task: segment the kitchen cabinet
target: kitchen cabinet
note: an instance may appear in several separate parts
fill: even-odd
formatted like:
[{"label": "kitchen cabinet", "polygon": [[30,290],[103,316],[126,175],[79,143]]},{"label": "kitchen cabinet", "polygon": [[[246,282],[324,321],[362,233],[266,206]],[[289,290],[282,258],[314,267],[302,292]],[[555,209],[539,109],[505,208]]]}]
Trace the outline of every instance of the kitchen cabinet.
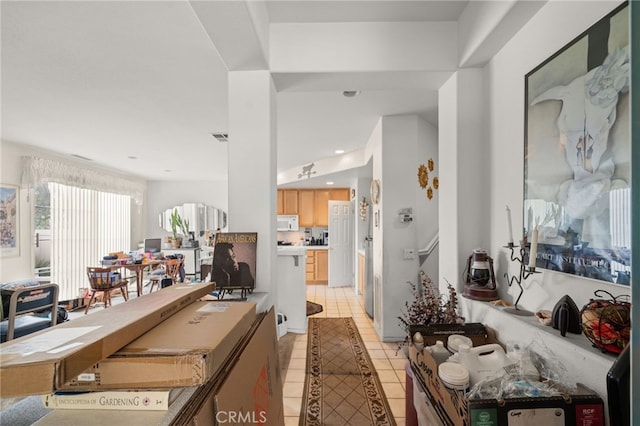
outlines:
[{"label": "kitchen cabinet", "polygon": [[315,226],[315,190],[311,189],[312,190],[298,190],[298,204],[299,226],[302,227],[311,227]]},{"label": "kitchen cabinet", "polygon": [[340,189],[321,190],[317,189],[315,192],[315,207],[314,211],[315,215],[315,226],[322,227],[328,227],[328,201],[349,201],[350,199],[349,188],[338,188]]},{"label": "kitchen cabinet", "polygon": [[364,295],[365,291],[366,275],[366,258],[364,254],[360,253],[358,255],[358,295]]},{"label": "kitchen cabinet", "polygon": [[322,227],[328,226],[328,202],[330,198],[330,190],[316,190],[314,203],[315,205],[314,209],[315,217],[315,226]]},{"label": "kitchen cabinet", "polygon": [[278,214],[283,215],[298,215],[298,190],[294,189],[287,189],[283,190],[277,190],[278,198]]},{"label": "kitchen cabinet", "polygon": [[328,284],[328,249],[317,250],[307,249],[306,268],[306,280],[307,284]]},{"label": "kitchen cabinet", "polygon": [[316,250],[315,261],[316,263],[315,268],[316,280],[317,282],[328,283],[328,250]]},{"label": "kitchen cabinet", "polygon": [[306,265],[306,282],[307,284],[315,282],[315,250],[307,250]]},{"label": "kitchen cabinet", "polygon": [[330,200],[341,201],[350,201],[351,197],[350,196],[350,192],[349,188],[338,188],[334,189],[330,189]]},{"label": "kitchen cabinet", "polygon": [[278,197],[278,214],[297,214],[299,217],[299,227],[328,227],[328,201],[332,200],[343,201],[350,201],[350,188],[333,188],[331,189],[285,189],[277,191]]}]

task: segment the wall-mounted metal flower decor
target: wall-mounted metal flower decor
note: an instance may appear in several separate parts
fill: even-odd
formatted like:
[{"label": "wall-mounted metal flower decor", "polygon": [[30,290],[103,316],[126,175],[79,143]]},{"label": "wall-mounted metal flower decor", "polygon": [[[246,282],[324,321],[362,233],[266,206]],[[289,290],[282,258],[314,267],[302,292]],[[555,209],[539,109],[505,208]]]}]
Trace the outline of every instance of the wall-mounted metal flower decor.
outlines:
[{"label": "wall-mounted metal flower decor", "polygon": [[422,189],[426,188],[426,187],[428,183],[428,172],[426,166],[423,164],[421,164],[418,169],[418,180],[419,184]]},{"label": "wall-mounted metal flower decor", "polygon": [[433,172],[435,168],[435,161],[431,158],[427,161],[427,166],[421,164],[418,169],[418,180],[419,184],[422,189],[427,189],[427,197],[430,201],[433,197],[433,192],[439,188],[439,180],[437,176],[432,177],[432,186],[429,185],[429,172]]}]

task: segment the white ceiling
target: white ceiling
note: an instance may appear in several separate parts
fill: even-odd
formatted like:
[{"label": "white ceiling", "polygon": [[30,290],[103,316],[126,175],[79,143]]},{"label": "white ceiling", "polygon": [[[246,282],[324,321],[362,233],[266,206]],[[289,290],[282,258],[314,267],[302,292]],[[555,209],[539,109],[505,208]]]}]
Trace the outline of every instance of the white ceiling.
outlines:
[{"label": "white ceiling", "polygon": [[[215,47],[198,10],[201,2],[175,1],[1,1],[2,140],[44,148],[68,155],[86,157],[93,163],[104,165],[151,180],[227,180],[227,144],[216,141],[210,133],[227,132],[227,64],[221,59],[223,47]],[[437,126],[437,89],[451,73],[408,70],[391,72],[273,73],[277,96],[277,117],[278,171],[290,169],[334,155],[336,149],[351,151],[363,148],[379,118],[384,115],[417,114]],[[268,21],[276,23],[458,21],[469,1],[337,1],[307,0],[303,1],[266,1]],[[355,88],[363,91],[357,98],[344,98],[340,92]],[[211,1],[205,5],[213,10],[227,2]],[[241,46],[244,40],[236,39],[233,46]],[[337,174],[336,185],[345,184]],[[343,174],[352,179],[354,170]],[[311,178],[305,185],[316,185]]]}]

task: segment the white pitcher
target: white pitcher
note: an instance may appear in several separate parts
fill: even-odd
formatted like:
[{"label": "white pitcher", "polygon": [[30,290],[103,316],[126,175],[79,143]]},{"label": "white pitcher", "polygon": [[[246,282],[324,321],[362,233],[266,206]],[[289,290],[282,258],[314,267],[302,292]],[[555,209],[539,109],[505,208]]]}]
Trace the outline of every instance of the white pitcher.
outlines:
[{"label": "white pitcher", "polygon": [[487,377],[499,377],[503,375],[504,371],[503,367],[512,363],[507,356],[503,348],[498,344],[489,344],[471,348],[469,345],[463,344],[458,347],[458,351],[459,362],[466,367],[469,372],[470,382],[470,386],[473,386],[482,380]]}]

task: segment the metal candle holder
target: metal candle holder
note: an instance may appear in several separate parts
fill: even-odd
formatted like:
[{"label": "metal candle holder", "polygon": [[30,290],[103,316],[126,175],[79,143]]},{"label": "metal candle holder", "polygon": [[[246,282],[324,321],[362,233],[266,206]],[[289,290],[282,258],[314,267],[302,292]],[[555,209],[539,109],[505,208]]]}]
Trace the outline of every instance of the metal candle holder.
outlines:
[{"label": "metal candle holder", "polygon": [[530,311],[518,308],[518,303],[524,291],[522,284],[522,281],[526,279],[533,274],[540,273],[540,271],[536,271],[535,267],[532,267],[525,265],[524,258],[526,251],[526,243],[522,242],[519,251],[520,257],[515,256],[515,248],[520,246],[516,246],[512,243],[510,243],[504,248],[509,248],[511,252],[510,257],[511,261],[519,262],[520,266],[519,270],[519,274],[509,277],[506,271],[504,275],[508,282],[508,286],[511,287],[515,281],[520,289],[520,292],[513,307],[503,309],[513,315],[528,316],[532,316],[535,314]]}]

